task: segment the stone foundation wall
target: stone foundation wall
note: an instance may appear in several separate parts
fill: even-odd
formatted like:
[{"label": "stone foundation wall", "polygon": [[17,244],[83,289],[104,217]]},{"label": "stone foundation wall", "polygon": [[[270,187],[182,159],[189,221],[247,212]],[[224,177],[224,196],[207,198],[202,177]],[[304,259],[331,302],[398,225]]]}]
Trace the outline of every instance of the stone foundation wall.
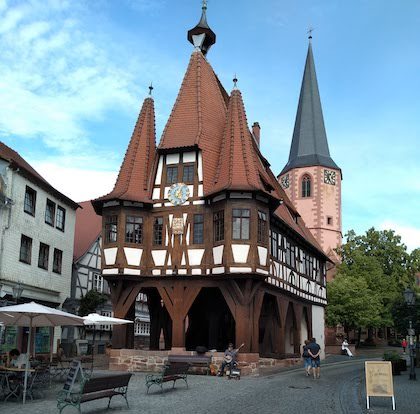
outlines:
[{"label": "stone foundation wall", "polygon": [[[133,372],[137,371],[150,372],[160,372],[168,360],[169,354],[180,355],[194,355],[195,351],[187,351],[178,349],[167,351],[156,351],[125,349],[110,349],[109,369],[116,371],[124,371]],[[261,368],[268,367],[291,366],[301,363],[301,358],[295,358],[279,360],[272,358],[260,358],[258,354],[254,353],[240,353],[238,356],[238,366],[241,370],[241,375],[251,375],[255,376],[259,375]],[[223,361],[224,352],[215,352],[212,357],[212,363],[219,369]],[[204,369],[198,367],[191,370],[196,373],[205,373]],[[205,355],[211,356],[210,352]]]}]

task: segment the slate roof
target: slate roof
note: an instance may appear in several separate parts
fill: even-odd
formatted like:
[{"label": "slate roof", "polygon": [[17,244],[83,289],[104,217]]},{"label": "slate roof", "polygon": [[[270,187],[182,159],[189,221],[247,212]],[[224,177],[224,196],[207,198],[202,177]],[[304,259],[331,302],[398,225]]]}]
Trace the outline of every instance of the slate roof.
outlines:
[{"label": "slate roof", "polygon": [[129,201],[151,203],[152,201],[150,197],[149,182],[153,168],[156,154],[155,121],[154,102],[153,98],[147,97],[144,101],[122,164],[113,190],[108,194],[92,201],[96,211],[100,213],[103,203],[110,200],[125,200]]},{"label": "slate roof", "polygon": [[288,162],[281,172],[280,176],[293,168],[318,165],[332,168],[340,170],[340,169],[330,156],[321,103],[318,86],[311,42],[309,44],[299,100],[292,141]]},{"label": "slate roof", "polygon": [[76,211],[76,217],[74,241],[74,248],[73,257],[75,262],[77,261],[87,253],[93,244],[101,234],[102,224],[102,216],[97,215],[92,205],[91,201],[85,201],[79,203],[82,208]]},{"label": "slate roof", "polygon": [[57,190],[36,171],[29,163],[14,150],[2,142],[0,142],[0,158],[10,163],[10,167],[15,170],[19,170],[19,174],[20,174],[36,184],[47,192],[51,194],[74,209],[78,209],[79,205],[68,197],[63,194]]}]

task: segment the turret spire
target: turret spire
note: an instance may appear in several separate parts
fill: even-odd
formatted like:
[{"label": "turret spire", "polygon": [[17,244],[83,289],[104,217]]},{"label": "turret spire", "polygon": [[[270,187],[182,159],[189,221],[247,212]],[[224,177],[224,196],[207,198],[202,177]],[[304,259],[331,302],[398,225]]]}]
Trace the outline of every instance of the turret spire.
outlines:
[{"label": "turret spire", "polygon": [[189,42],[193,44],[195,48],[201,51],[205,55],[206,55],[211,46],[216,43],[216,36],[209,26],[207,22],[207,18],[206,14],[207,8],[207,0],[202,0],[202,14],[199,23],[193,28],[188,31],[187,36]]},{"label": "turret spire", "polygon": [[288,162],[280,174],[283,174],[293,168],[299,167],[320,165],[327,167],[339,169],[330,156],[326,132],[324,122],[320,97],[319,93],[311,42],[311,31],[314,29],[309,29],[309,44],[300,94],[291,147]]}]

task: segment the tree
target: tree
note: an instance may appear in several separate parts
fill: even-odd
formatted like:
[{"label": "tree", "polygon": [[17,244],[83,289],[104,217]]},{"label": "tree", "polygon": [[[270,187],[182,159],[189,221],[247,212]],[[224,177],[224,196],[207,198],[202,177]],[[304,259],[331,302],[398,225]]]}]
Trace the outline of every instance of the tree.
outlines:
[{"label": "tree", "polygon": [[107,300],[107,296],[95,290],[91,290],[86,293],[86,295],[80,299],[80,306],[78,312],[80,316],[85,316],[91,313],[95,313],[98,307],[104,304]]},{"label": "tree", "polygon": [[331,326],[339,324],[343,325],[347,335],[349,330],[367,326],[378,327],[389,321],[389,313],[385,311],[382,289],[377,289],[381,284],[383,274],[378,261],[374,258],[362,255],[360,252],[354,252],[351,263],[344,262],[338,266],[336,278],[329,282],[327,289],[328,295],[327,318],[327,323]]}]

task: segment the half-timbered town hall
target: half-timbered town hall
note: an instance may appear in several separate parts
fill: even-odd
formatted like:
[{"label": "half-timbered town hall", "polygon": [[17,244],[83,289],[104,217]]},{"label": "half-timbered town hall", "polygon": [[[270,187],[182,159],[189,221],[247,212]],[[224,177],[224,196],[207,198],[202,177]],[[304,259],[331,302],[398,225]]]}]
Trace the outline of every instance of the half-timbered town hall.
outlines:
[{"label": "half-timbered town hall", "polygon": [[[324,308],[326,304],[325,278],[327,257],[272,172],[268,161],[259,150],[260,132],[258,123],[249,128],[243,98],[234,80],[233,91],[227,92],[216,75],[208,59],[208,51],[216,41],[216,36],[207,23],[205,4],[200,21],[188,34],[193,50],[176,100],[158,145],[156,146],[154,100],[151,94],[144,101],[113,190],[108,194],[93,201],[94,208],[103,218],[103,251],[102,274],[110,286],[115,317],[134,319],[135,299],[140,292],[147,295],[150,315],[150,350],[162,348],[160,341],[163,335],[165,350],[195,350],[198,345],[211,349],[224,350],[229,342],[244,344],[243,353],[278,358],[283,358],[299,353],[300,346],[307,337],[315,336],[322,344],[324,332]],[[113,348],[133,348],[133,327],[115,327],[113,338]]]}]

